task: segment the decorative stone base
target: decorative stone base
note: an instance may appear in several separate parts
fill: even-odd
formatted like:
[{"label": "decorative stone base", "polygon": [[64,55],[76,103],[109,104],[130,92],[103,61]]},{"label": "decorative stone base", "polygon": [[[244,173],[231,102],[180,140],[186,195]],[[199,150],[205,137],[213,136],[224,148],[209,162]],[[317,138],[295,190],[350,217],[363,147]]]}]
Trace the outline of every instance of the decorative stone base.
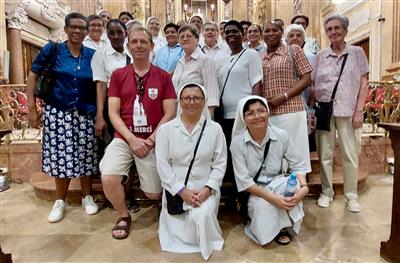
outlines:
[{"label": "decorative stone base", "polygon": [[[31,175],[30,182],[34,189],[35,195],[40,199],[49,201],[54,202],[55,200],[55,183],[54,178],[44,173],[40,172],[36,172]],[[81,203],[82,196],[81,192],[80,181],[77,177],[71,180],[67,196],[68,203],[78,205],[82,204]],[[99,199],[104,200],[104,196],[101,182],[99,179],[92,179],[92,195],[96,196],[98,200]]]}]

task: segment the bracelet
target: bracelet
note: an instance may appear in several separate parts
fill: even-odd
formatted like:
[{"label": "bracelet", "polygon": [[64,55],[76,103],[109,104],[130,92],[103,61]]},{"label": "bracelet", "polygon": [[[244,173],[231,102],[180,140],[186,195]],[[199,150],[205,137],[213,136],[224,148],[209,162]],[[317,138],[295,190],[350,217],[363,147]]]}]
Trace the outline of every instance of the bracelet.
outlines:
[{"label": "bracelet", "polygon": [[184,186],[176,193],[179,195],[181,195],[183,191],[184,191],[186,187]]},{"label": "bracelet", "polygon": [[300,188],[306,187],[309,188],[307,184],[304,184],[300,185]]},{"label": "bracelet", "polygon": [[289,97],[287,93],[286,92],[282,94],[285,96],[286,101],[290,100],[289,99]]}]

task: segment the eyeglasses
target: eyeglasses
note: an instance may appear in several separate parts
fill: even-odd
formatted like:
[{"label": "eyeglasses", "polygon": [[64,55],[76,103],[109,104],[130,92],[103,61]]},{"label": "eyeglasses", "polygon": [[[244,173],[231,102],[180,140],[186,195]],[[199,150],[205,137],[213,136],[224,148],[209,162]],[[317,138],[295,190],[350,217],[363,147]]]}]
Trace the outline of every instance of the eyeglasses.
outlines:
[{"label": "eyeglasses", "polygon": [[188,39],[189,40],[193,38],[195,36],[193,35],[186,34],[183,34],[179,35],[179,37],[180,40]]},{"label": "eyeglasses", "polygon": [[75,31],[78,30],[82,32],[87,30],[87,27],[85,26],[72,25],[68,25],[68,29],[71,31]]},{"label": "eyeglasses", "polygon": [[195,96],[185,96],[187,97],[182,97],[181,100],[183,103],[188,104],[193,100],[193,102],[197,104],[198,103],[199,103],[204,99],[203,97]]},{"label": "eyeglasses", "polygon": [[258,115],[259,116],[263,115],[267,113],[267,109],[263,108],[258,108],[260,109],[257,109],[253,111],[250,110],[245,112],[244,116],[251,119],[254,118]]},{"label": "eyeglasses", "polygon": [[137,93],[141,98],[143,96],[145,92],[144,85],[144,78],[142,77],[137,77],[136,83]]},{"label": "eyeglasses", "polygon": [[93,28],[97,27],[98,28],[102,28],[103,26],[103,24],[89,24],[89,27]]}]

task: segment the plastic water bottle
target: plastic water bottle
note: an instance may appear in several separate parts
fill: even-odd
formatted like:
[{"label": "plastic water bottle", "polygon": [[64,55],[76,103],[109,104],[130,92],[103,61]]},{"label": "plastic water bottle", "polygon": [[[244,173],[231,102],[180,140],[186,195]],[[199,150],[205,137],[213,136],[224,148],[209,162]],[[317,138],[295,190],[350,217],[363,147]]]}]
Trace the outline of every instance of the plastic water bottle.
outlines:
[{"label": "plastic water bottle", "polygon": [[296,173],[292,172],[289,177],[287,181],[287,183],[286,188],[284,193],[284,197],[291,197],[295,194],[297,183],[297,178]]}]

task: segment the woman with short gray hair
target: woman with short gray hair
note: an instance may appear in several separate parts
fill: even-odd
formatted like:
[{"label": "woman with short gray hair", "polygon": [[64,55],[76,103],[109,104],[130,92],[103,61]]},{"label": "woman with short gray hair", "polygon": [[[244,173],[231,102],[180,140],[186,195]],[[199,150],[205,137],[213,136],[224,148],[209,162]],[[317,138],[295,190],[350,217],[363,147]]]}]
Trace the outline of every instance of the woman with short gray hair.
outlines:
[{"label": "woman with short gray hair", "polygon": [[[317,203],[321,207],[328,207],[333,198],[332,175],[333,152],[335,148],[336,138],[336,132],[341,151],[343,167],[344,191],[347,201],[347,210],[355,213],[360,212],[360,206],[357,201],[358,155],[360,149],[363,119],[363,107],[368,90],[367,79],[369,71],[368,62],[363,49],[345,42],[349,21],[346,16],[334,15],[327,18],[324,23],[325,30],[331,44],[329,47],[319,52],[314,59],[312,77],[314,94],[317,102],[322,103],[334,100],[332,117],[328,121],[329,130],[317,130],[316,135],[317,146],[321,170],[320,171],[322,191]],[[336,95],[332,98],[334,87],[336,87]],[[317,129],[319,120],[317,118]]]}]

